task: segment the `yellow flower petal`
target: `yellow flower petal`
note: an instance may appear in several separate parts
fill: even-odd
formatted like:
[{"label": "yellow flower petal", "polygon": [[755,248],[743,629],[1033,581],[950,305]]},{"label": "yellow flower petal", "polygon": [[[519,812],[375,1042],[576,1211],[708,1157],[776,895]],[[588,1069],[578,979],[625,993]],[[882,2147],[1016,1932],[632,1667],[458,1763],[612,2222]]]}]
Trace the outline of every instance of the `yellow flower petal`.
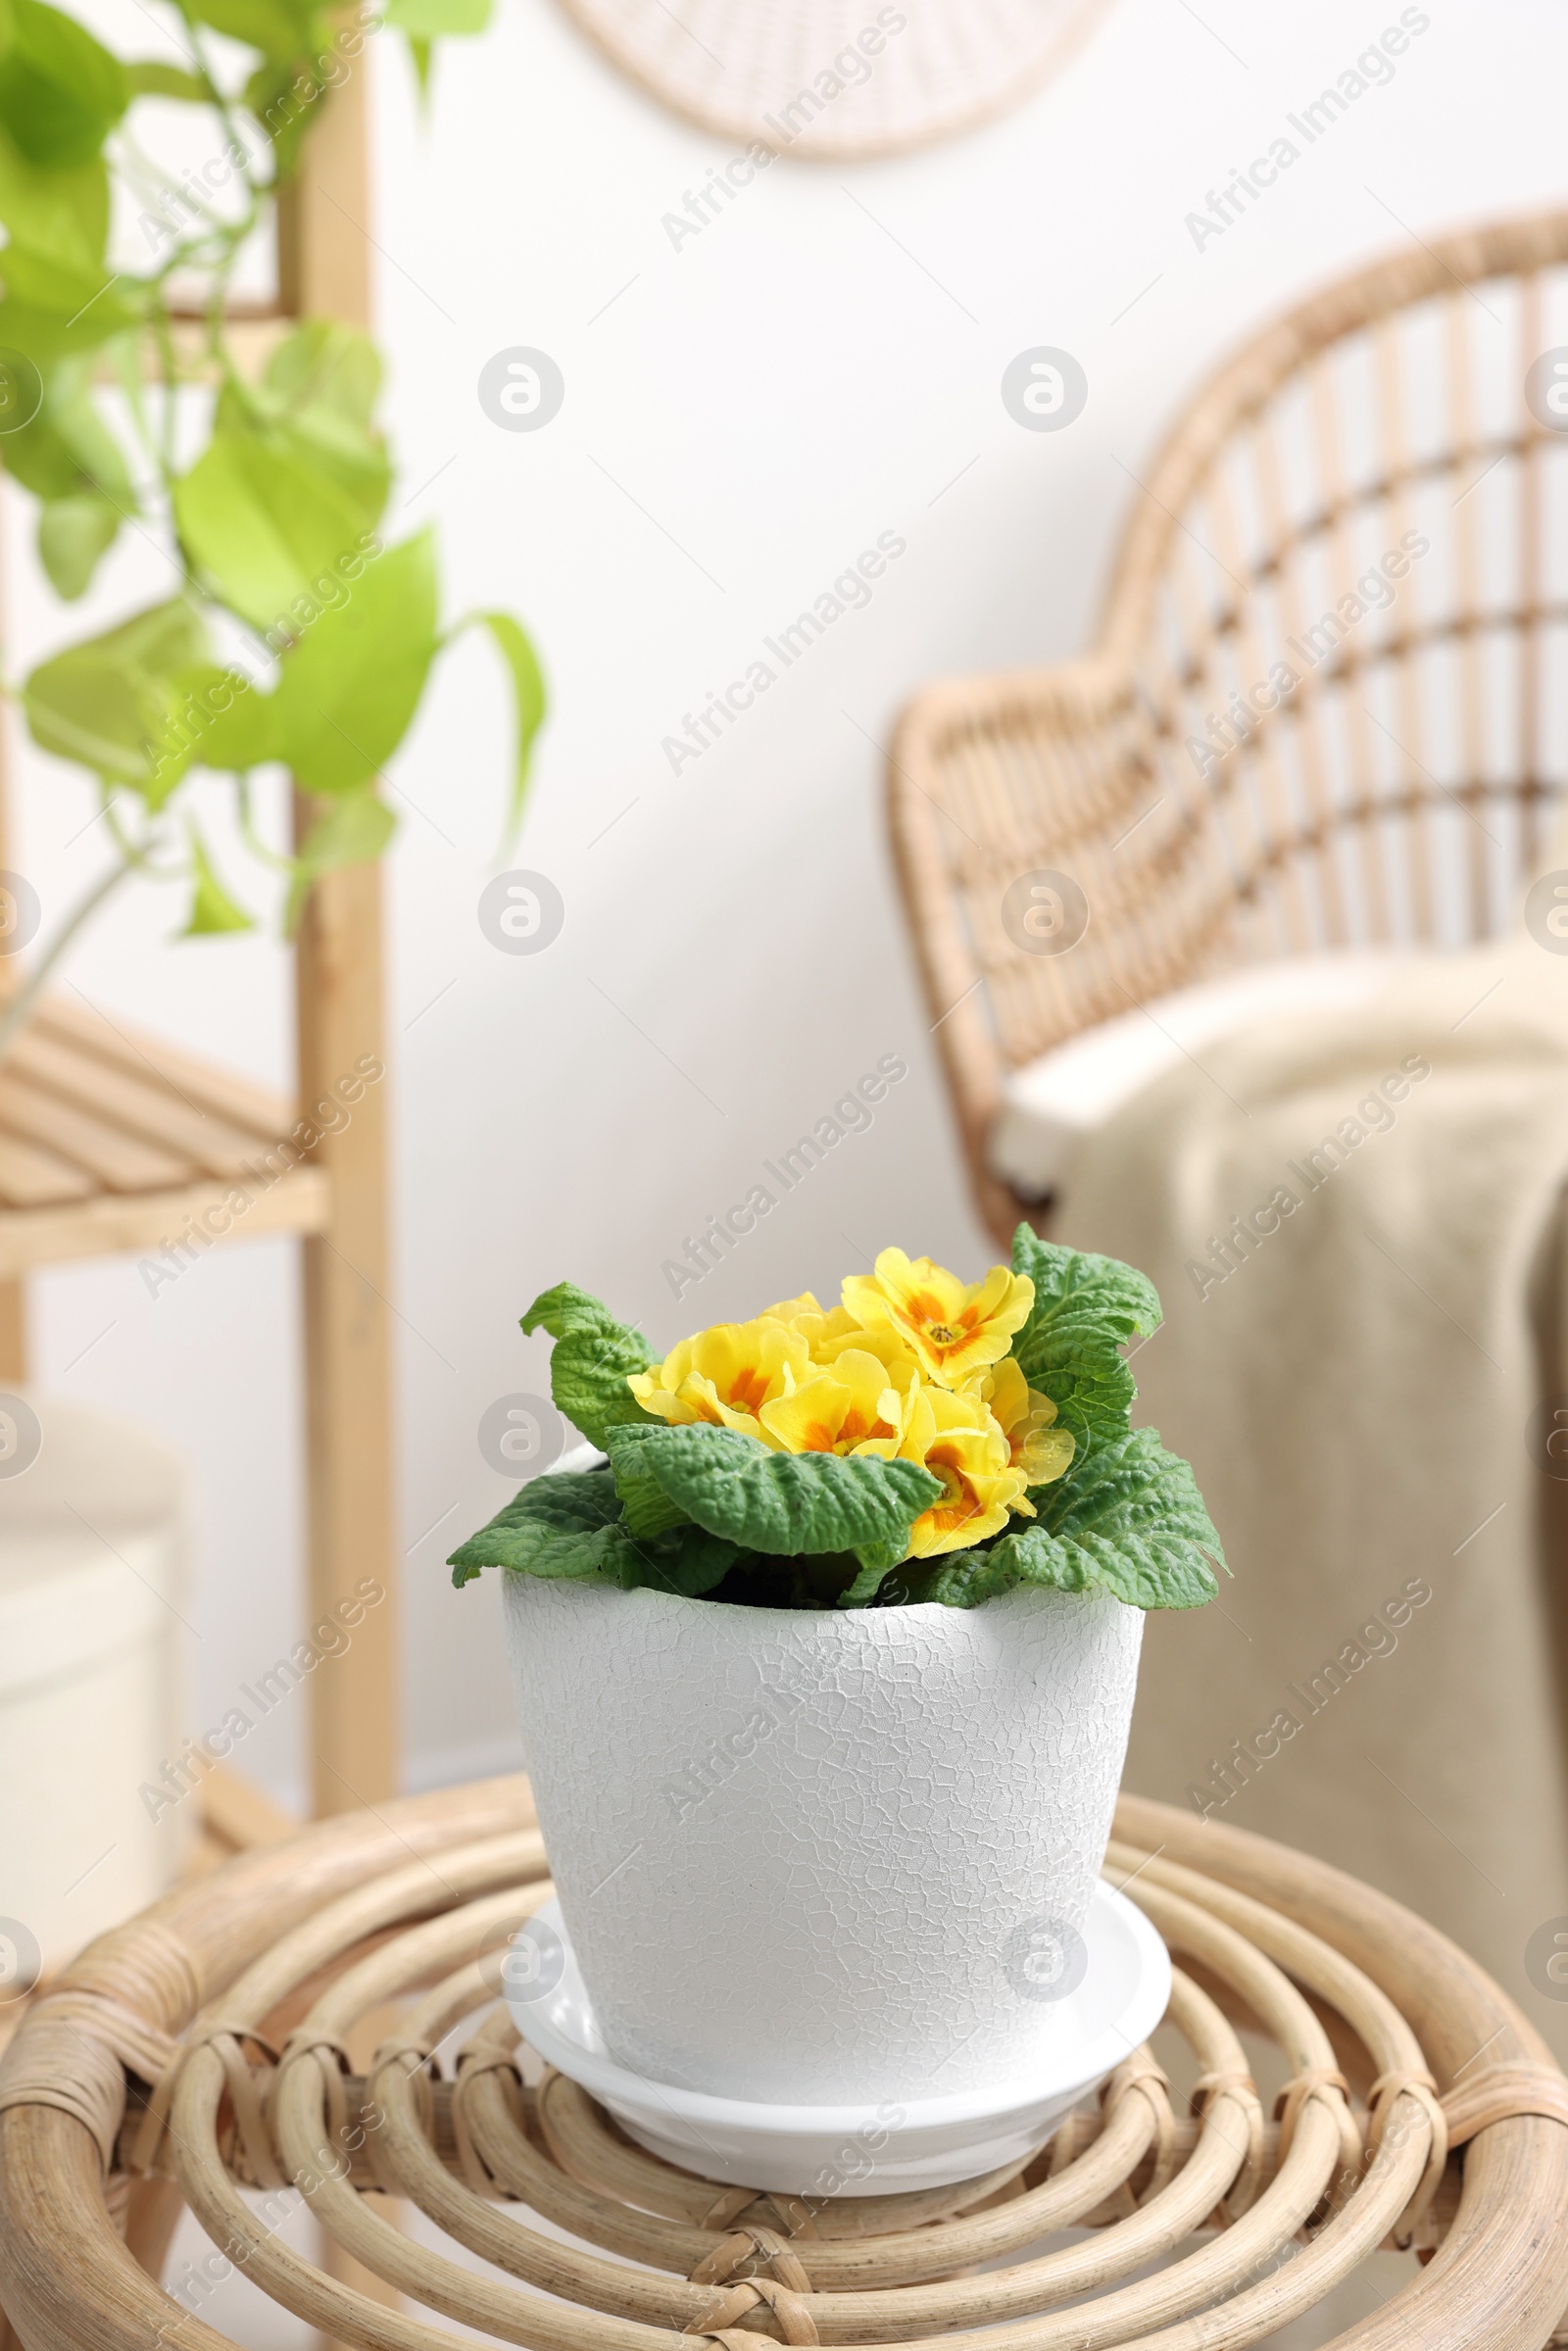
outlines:
[{"label": "yellow flower petal", "polygon": [[823,1311],[813,1294],[807,1292],[794,1298],[777,1302],[763,1309],[760,1319],[770,1319],[792,1324],[807,1316],[819,1317]]},{"label": "yellow flower petal", "polygon": [[645,1410],[671,1423],[687,1424],[700,1420],[760,1434],[758,1414],[763,1401],[785,1394],[793,1377],[809,1370],[809,1350],[804,1336],[770,1315],[746,1324],[720,1324],[678,1343],[653,1372],[631,1376],[627,1384]]},{"label": "yellow flower petal", "polygon": [[870,1329],[857,1325],[842,1307],[835,1310],[835,1316],[843,1318],[844,1328],[828,1333],[812,1343],[812,1359],[827,1366],[837,1362],[850,1349],[876,1356],[884,1366],[884,1376],[893,1380],[902,1391],[906,1390],[911,1378],[919,1379],[922,1368],[916,1355],[892,1324]]},{"label": "yellow flower petal", "polygon": [[1032,1434],[1015,1456],[1015,1465],[1022,1471],[1027,1487],[1034,1488],[1056,1482],[1070,1469],[1076,1446],[1071,1431],[1051,1429]]},{"label": "yellow flower petal", "polygon": [[908,1394],[901,1457],[918,1461],[942,1481],[943,1493],[915,1522],[910,1533],[909,1556],[921,1557],[971,1546],[1001,1531],[1024,1497],[1024,1475],[1010,1463],[1008,1441],[977,1392],[956,1393],[924,1382]]},{"label": "yellow flower petal", "polygon": [[830,1372],[819,1372],[800,1383],[792,1393],[764,1402],[759,1416],[765,1439],[788,1452],[874,1453],[889,1459],[897,1452],[903,1429],[904,1405],[896,1391],[888,1386],[885,1368],[876,1357],[849,1349]]},{"label": "yellow flower petal", "polygon": [[703,1417],[692,1404],[685,1401],[674,1392],[664,1389],[656,1373],[631,1376],[627,1381],[639,1403],[652,1415],[673,1425],[682,1425]]},{"label": "yellow flower petal", "polygon": [[996,1364],[977,1384],[978,1392],[1007,1438],[1012,1465],[1022,1470],[1029,1488],[1052,1483],[1063,1476],[1074,1458],[1075,1441],[1070,1432],[1055,1428],[1056,1406],[1052,1398],[1030,1389],[1017,1363],[1010,1356]]},{"label": "yellow flower petal", "polygon": [[824,1310],[808,1293],[802,1300],[792,1301],[785,1317],[807,1340],[814,1361],[828,1360],[825,1351],[857,1335],[858,1327],[840,1304]]},{"label": "yellow flower petal", "polygon": [[777,1449],[793,1453],[835,1451],[838,1430],[851,1399],[849,1389],[826,1377],[809,1377],[788,1395],[765,1402],[759,1416],[765,1436]]},{"label": "yellow flower petal", "polygon": [[925,1453],[924,1466],[942,1481],[943,1491],[935,1502],[915,1520],[910,1532],[909,1556],[925,1557],[972,1546],[1002,1531],[1024,1489],[1023,1474],[1005,1464],[1005,1441],[994,1432],[974,1432],[957,1428],[939,1433]]},{"label": "yellow flower petal", "polygon": [[843,1285],[843,1304],[868,1332],[891,1328],[912,1351],[928,1379],[955,1390],[1008,1353],[1012,1338],[1027,1319],[1034,1300],[1033,1283],[999,1264],[991,1269],[981,1284],[966,1285],[925,1256],[911,1262],[901,1249],[882,1250],[872,1276],[848,1276]]},{"label": "yellow flower petal", "polygon": [[[1025,1377],[1015,1359],[1009,1354],[980,1375],[974,1384],[1002,1427],[1008,1432],[1019,1422],[1027,1420],[1030,1407],[1030,1392]],[[1055,1407],[1050,1398],[1041,1398],[1050,1408],[1051,1417],[1054,1419]]]}]

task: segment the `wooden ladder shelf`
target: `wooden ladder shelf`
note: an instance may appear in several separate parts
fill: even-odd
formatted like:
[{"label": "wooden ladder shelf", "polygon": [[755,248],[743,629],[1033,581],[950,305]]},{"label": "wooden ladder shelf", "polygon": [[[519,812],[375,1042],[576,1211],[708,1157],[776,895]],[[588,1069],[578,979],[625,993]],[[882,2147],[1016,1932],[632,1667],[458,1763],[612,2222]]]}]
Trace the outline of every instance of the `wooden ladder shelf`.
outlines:
[{"label": "wooden ladder shelf", "polygon": [[[365,1086],[348,1117],[296,1157],[286,1141],[323,1094],[340,1100],[358,1072],[382,1067],[381,883],[373,864],[318,879],[303,916],[295,959],[300,1109],[165,1042],[140,1035],[63,992],[50,997],[0,1068],[0,1387],[27,1376],[23,1276],[39,1267],[119,1252],[157,1253],[206,1219],[212,1245],[283,1231],[303,1237],[310,1620],[314,1623],[368,1575],[387,1592],[328,1673],[313,1676],[310,1748],[316,1812],[346,1812],[396,1794],[399,1781],[398,1621],[392,1507],[385,1083]],[[353,75],[321,100],[304,170],[279,210],[277,318],[244,320],[245,353],[259,360],[295,318],[326,317],[367,328],[370,304],[366,86],[368,59],[362,55]]]}]

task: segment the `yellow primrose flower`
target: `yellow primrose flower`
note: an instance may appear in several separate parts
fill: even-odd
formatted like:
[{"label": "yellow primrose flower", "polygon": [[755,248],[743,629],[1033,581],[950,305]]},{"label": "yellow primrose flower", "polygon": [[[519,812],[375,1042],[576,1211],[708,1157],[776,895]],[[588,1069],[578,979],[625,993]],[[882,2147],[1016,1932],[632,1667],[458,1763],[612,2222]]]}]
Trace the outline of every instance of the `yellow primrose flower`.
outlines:
[{"label": "yellow primrose flower", "polygon": [[980,1284],[966,1285],[925,1256],[911,1262],[901,1249],[887,1249],[876,1258],[874,1276],[849,1276],[843,1283],[843,1305],[869,1331],[891,1327],[913,1352],[927,1377],[948,1389],[956,1389],[1007,1353],[1013,1337],[1031,1312],[1034,1296],[1033,1282],[998,1264]]},{"label": "yellow primrose flower", "polygon": [[653,1372],[628,1376],[628,1386],[646,1411],[676,1426],[701,1421],[763,1435],[758,1416],[764,1401],[787,1394],[797,1378],[809,1372],[809,1354],[806,1339],[784,1322],[765,1315],[746,1324],[720,1324],[679,1343]]},{"label": "yellow primrose flower", "polygon": [[1008,1442],[1012,1466],[1022,1471],[1029,1488],[1058,1481],[1070,1466],[1076,1448],[1072,1432],[1054,1427],[1057,1407],[1050,1397],[1029,1388],[1018,1363],[1009,1355],[995,1365],[979,1385],[979,1393]]},{"label": "yellow primrose flower", "polygon": [[822,1348],[843,1341],[864,1338],[859,1326],[841,1304],[824,1309],[810,1293],[768,1310],[788,1322],[806,1338],[810,1347],[813,1360],[820,1360]]},{"label": "yellow primrose flower", "polygon": [[943,1493],[912,1524],[908,1555],[916,1558],[970,1547],[1001,1531],[1024,1498],[1025,1473],[1010,1464],[1008,1441],[980,1398],[927,1386],[914,1395],[900,1455],[917,1460],[942,1481]]},{"label": "yellow primrose flower", "polygon": [[772,1319],[794,1325],[808,1317],[821,1317],[823,1310],[813,1294],[807,1292],[793,1298],[777,1302],[763,1309],[760,1319]]},{"label": "yellow primrose flower", "polygon": [[904,1432],[907,1404],[888,1383],[887,1369],[875,1355],[851,1349],[842,1353],[829,1371],[814,1371],[789,1394],[763,1402],[759,1415],[764,1440],[783,1451],[876,1455],[889,1460],[898,1452]]},{"label": "yellow primrose flower", "polygon": [[789,1323],[807,1339],[814,1365],[832,1366],[848,1348],[877,1356],[901,1393],[907,1389],[910,1379],[920,1377],[921,1367],[914,1354],[892,1325],[868,1331],[843,1303],[824,1310],[808,1292],[798,1298],[767,1308],[767,1313]]}]

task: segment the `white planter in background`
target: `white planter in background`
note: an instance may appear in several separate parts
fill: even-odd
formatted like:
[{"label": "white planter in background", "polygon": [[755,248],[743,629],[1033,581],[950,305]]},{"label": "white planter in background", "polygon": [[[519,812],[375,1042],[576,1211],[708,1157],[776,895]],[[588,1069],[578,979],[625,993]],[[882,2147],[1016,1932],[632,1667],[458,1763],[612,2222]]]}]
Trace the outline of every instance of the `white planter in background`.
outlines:
[{"label": "white planter in background", "polygon": [[775,1611],[505,1574],[505,1617],[524,1747],[567,1930],[611,2054],[646,2078],[722,2096],[803,2104],[980,2090],[1050,2055],[1062,2018],[1053,1978],[1074,1950],[1104,1851],[1127,1740],[1144,1617],[1108,1595],[1020,1590],[968,1611],[933,1605],[854,1611]]},{"label": "white planter in background", "polygon": [[104,1929],[143,1909],[173,1882],[196,1825],[194,1804],[166,1808],[155,1822],[137,1790],[180,1751],[184,1592],[189,1502],[184,1467],[155,1440],[91,1407],[38,1399],[43,1449],[20,1475],[0,1474],[0,2002],[14,1992],[16,1970],[53,1972]]}]

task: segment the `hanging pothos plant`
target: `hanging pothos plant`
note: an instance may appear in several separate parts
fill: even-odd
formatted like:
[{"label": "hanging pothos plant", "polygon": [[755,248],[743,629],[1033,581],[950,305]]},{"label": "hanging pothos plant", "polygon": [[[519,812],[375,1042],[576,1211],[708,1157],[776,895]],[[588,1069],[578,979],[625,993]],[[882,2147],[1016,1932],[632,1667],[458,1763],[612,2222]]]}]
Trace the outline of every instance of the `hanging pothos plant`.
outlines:
[{"label": "hanging pothos plant", "polygon": [[[490,611],[443,624],[432,532],[382,537],[394,468],[376,416],[382,367],[372,343],[350,326],[315,318],[282,332],[258,379],[242,371],[226,316],[234,268],[299,169],[316,123],[384,23],[407,35],[423,85],[434,36],[482,30],[490,0],[386,0],[384,15],[325,13],[305,0],[176,0],[169,24],[185,64],[124,60],[48,0],[0,0],[0,464],[36,502],[39,562],[62,600],[80,598],[121,532],[134,530],[168,560],[169,591],[113,627],[57,651],[16,687],[34,741],[96,778],[110,865],[54,927],[44,951],[0,1011],[1,1053],[71,938],[129,874],[184,879],[189,893],[183,936],[251,929],[255,920],[219,875],[191,789],[202,772],[231,776],[242,838],[259,861],[286,877],[284,926],[291,930],[317,875],[378,857],[396,826],[378,783],[417,710],[435,656],[466,626],[481,625],[501,653],[514,692],[516,732],[510,819],[517,821],[546,696],[534,651],[515,618]],[[143,98],[200,109],[212,128],[209,160],[178,174],[147,154],[138,136]],[[251,776],[267,766],[290,773],[316,808],[295,855],[278,856],[253,824]],[[125,242],[149,255],[143,269],[120,257]]]}]

